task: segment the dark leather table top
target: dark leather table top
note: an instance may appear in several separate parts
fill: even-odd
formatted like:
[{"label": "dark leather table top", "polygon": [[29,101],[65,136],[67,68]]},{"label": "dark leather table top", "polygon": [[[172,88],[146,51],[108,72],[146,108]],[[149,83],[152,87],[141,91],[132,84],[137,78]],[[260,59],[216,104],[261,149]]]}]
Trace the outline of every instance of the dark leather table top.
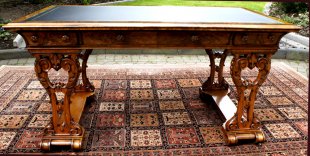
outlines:
[{"label": "dark leather table top", "polygon": [[34,22],[38,21],[53,22],[99,22],[151,22],[186,23],[253,23],[257,24],[261,23],[268,24],[283,24],[283,23],[265,16],[242,8],[224,7],[193,7],[153,6],[106,6],[57,6],[27,19],[21,22]]}]

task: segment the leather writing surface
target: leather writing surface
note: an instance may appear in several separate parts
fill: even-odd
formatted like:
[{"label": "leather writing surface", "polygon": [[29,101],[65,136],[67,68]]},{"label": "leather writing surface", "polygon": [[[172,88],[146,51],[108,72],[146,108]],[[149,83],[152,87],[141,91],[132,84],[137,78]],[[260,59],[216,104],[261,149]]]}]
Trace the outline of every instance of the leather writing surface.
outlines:
[{"label": "leather writing surface", "polygon": [[160,6],[114,6],[56,6],[56,7],[39,14],[26,20],[32,22],[38,21],[55,22],[55,21],[62,22],[161,22],[176,23],[180,22],[193,23],[250,23],[279,24],[283,24],[280,22],[275,20],[248,10],[242,8],[220,7],[182,7]]}]

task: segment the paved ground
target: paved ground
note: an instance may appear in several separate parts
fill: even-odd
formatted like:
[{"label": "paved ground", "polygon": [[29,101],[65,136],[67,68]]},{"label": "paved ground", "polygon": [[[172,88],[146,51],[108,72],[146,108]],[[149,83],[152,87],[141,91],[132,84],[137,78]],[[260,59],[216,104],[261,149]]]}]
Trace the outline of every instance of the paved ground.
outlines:
[{"label": "paved ground", "polygon": [[[116,64],[129,64],[127,65],[134,64],[188,64],[206,63],[206,65],[209,65],[209,59],[207,55],[150,55],[142,54],[138,55],[120,54],[101,54],[99,55],[91,55],[88,61],[88,65],[93,65]],[[278,59],[272,59],[272,62],[283,62],[290,66],[297,71],[303,75],[309,78],[309,62],[292,60]],[[20,59],[0,60],[0,65],[20,65],[24,66],[33,65],[34,61],[34,58],[24,58]],[[227,57],[225,65],[229,64],[232,58],[231,55]]]}]

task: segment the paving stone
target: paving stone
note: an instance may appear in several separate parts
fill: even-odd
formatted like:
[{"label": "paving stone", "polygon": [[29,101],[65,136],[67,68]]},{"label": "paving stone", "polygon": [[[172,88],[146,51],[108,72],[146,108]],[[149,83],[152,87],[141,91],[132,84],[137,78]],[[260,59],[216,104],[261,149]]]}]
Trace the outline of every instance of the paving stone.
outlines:
[{"label": "paving stone", "polygon": [[7,65],[9,61],[10,60],[0,60],[0,65]]},{"label": "paving stone", "polygon": [[98,58],[96,57],[101,55],[91,55],[90,55],[88,59],[89,60],[96,60]]},{"label": "paving stone", "polygon": [[10,61],[9,59],[8,65],[17,65],[18,59],[11,59]]},{"label": "paving stone", "polygon": [[27,60],[28,59],[18,59],[18,65],[22,65],[26,64]]},{"label": "paving stone", "polygon": [[140,59],[139,55],[133,55],[132,57],[131,55],[131,60],[134,61],[139,61]]},{"label": "paving stone", "polygon": [[106,60],[106,55],[97,55],[96,59],[97,57],[97,60]]},{"label": "paving stone", "polygon": [[97,63],[97,60],[95,59],[90,59],[86,62],[89,63]]}]

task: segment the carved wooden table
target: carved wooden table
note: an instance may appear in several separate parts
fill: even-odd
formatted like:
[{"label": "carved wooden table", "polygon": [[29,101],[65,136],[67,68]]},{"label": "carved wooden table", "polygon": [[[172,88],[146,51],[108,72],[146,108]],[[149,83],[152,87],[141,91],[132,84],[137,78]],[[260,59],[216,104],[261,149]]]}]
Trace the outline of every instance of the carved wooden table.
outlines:
[{"label": "carved wooden table", "polygon": [[[258,121],[253,112],[255,99],[259,88],[266,79],[271,66],[271,56],[277,51],[280,38],[288,32],[298,31],[299,27],[241,8],[211,7],[141,7],[109,6],[51,6],[17,20],[4,26],[5,29],[22,35],[26,42],[28,51],[35,57],[35,71],[39,80],[48,93],[52,107],[52,121],[45,129],[40,149],[50,150],[51,146],[64,146],[68,145],[75,150],[81,149],[81,145],[84,135],[84,129],[79,123],[82,112],[87,99],[93,95],[94,87],[88,79],[86,74],[87,60],[93,49],[108,48],[185,48],[190,49],[204,48],[210,59],[211,72],[208,80],[204,82],[200,90],[201,97],[216,103],[227,121],[223,125],[223,130],[227,137],[227,144],[235,144],[242,140],[251,140],[257,143],[263,142],[265,138]],[[238,93],[238,102],[237,109],[227,95],[228,85],[222,75],[225,58],[229,54],[233,55],[230,67],[231,76]],[[48,71],[53,68],[57,71],[61,68],[68,72],[68,83],[53,83],[49,80]],[[246,68],[257,68],[258,74],[255,80],[244,80],[240,72]],[[61,92],[65,95],[63,100],[57,99],[56,92]],[[215,65],[215,59],[220,59],[219,65]],[[78,85],[78,79],[81,74],[82,82]],[[214,75],[218,73],[217,79]],[[222,52],[216,49],[223,49]]]}]

